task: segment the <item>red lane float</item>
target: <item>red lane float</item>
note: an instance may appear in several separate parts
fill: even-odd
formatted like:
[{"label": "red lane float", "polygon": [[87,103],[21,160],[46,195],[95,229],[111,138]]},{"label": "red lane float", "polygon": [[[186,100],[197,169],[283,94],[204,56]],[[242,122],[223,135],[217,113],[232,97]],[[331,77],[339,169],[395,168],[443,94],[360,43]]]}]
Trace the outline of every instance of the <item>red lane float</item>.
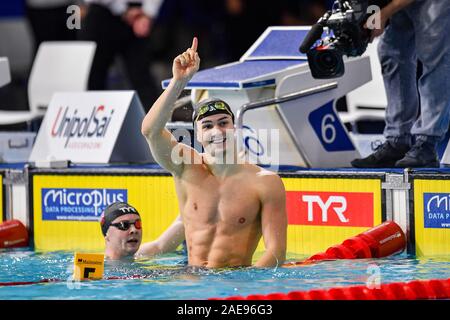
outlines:
[{"label": "red lane float", "polygon": [[[378,288],[372,289],[365,286],[338,287],[325,290],[320,289],[316,289],[308,291],[294,291],[286,294],[282,293],[273,293],[266,295],[251,295],[247,297],[235,296],[224,298],[227,300],[394,300],[417,299],[441,299],[450,298],[450,279],[444,280],[412,281],[407,283],[394,283],[382,285]],[[406,246],[406,238],[404,233],[400,227],[394,221],[387,221],[356,236],[345,240],[342,244],[333,246],[329,248],[324,252],[316,254],[303,261],[284,264],[283,267],[294,267],[312,263],[323,260],[376,258],[385,257],[403,251]],[[213,300],[221,300],[217,298],[210,298]]]},{"label": "red lane float", "polygon": [[28,242],[29,238],[27,228],[18,220],[10,220],[4,222],[0,224],[0,248],[9,248],[24,247],[28,246]]},{"label": "red lane float", "polygon": [[345,240],[342,244],[333,246],[329,248],[324,252],[316,254],[303,261],[286,263],[282,267],[295,267],[301,265],[309,264],[318,261],[324,260],[347,259],[381,258],[403,251],[406,246],[406,238],[404,233],[400,227],[394,221],[387,221],[379,225],[356,236]]},{"label": "red lane float", "polygon": [[287,293],[273,293],[265,295],[250,295],[246,297],[240,296],[233,296],[226,298],[211,298],[208,300],[407,300],[440,299],[450,299],[450,278],[448,279],[418,280],[407,282],[400,282],[384,284],[376,288],[370,288],[365,285],[345,287],[339,287],[328,289],[317,289],[306,291],[294,291]]}]

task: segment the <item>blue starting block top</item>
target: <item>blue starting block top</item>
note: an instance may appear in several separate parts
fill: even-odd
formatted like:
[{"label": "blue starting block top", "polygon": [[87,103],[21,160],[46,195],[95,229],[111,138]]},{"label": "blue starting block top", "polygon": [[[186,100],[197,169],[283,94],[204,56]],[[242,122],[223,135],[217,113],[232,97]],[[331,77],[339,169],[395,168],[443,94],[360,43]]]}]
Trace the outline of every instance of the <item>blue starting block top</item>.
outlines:
[{"label": "blue starting block top", "polygon": [[303,40],[306,36],[310,29],[310,27],[271,27],[267,29],[241,58],[240,61],[257,60],[271,60],[275,59],[282,60],[307,60],[307,55],[299,52],[299,48]]},{"label": "blue starting block top", "polygon": [[[301,66],[306,63],[305,61],[291,60],[257,60],[255,61],[249,61],[239,62],[200,71],[193,77],[186,87],[187,89],[196,88],[221,88],[236,89],[262,87],[274,85],[276,81],[276,75],[288,68]],[[165,80],[163,83],[163,88],[167,87],[170,80]]]},{"label": "blue starting block top", "polygon": [[[185,89],[247,89],[275,85],[278,76],[291,69],[300,67],[308,63],[306,55],[300,53],[298,48],[311,27],[269,27],[240,59],[240,61],[204,70],[197,72],[187,85]],[[170,79],[162,81],[162,87],[165,88],[169,85]]]}]

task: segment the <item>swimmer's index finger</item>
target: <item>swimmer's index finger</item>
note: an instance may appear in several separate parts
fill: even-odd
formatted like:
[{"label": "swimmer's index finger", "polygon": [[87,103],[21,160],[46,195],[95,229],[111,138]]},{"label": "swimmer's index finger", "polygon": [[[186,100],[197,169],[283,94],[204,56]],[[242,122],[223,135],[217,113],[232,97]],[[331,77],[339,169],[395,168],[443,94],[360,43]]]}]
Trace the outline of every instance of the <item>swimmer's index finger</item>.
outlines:
[{"label": "swimmer's index finger", "polygon": [[197,51],[198,41],[197,37],[194,37],[192,43],[191,49],[195,52]]}]

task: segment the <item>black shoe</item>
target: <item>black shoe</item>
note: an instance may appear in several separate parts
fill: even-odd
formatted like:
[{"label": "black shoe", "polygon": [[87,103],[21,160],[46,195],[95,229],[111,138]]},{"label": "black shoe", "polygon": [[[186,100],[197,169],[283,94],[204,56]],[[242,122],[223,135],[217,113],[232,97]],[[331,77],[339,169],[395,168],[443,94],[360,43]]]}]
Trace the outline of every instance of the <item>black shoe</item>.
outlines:
[{"label": "black shoe", "polygon": [[411,168],[420,167],[435,168],[440,167],[440,162],[436,150],[436,143],[431,143],[424,139],[417,139],[416,143],[413,146],[410,151],[407,152],[404,158],[400,160],[395,163],[395,167],[402,168]]},{"label": "black shoe", "polygon": [[410,148],[408,144],[401,144],[399,143],[395,144],[389,141],[385,141],[383,144],[378,147],[374,153],[365,158],[352,160],[351,165],[357,168],[390,168],[394,167],[397,161],[403,158]]}]

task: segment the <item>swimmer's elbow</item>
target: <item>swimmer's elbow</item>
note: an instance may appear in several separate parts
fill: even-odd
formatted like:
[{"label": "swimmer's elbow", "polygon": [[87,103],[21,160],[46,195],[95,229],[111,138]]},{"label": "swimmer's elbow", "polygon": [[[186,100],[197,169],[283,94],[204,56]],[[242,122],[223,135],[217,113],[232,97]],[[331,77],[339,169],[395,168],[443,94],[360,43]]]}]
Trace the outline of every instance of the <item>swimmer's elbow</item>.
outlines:
[{"label": "swimmer's elbow", "polygon": [[148,138],[153,135],[155,130],[152,130],[150,125],[146,124],[148,123],[143,122],[141,128],[141,133],[144,137]]},{"label": "swimmer's elbow", "polygon": [[167,253],[169,251],[165,248],[167,247],[161,242],[160,241],[156,242],[156,244],[155,248],[156,254],[160,255],[161,254]]},{"label": "swimmer's elbow", "polygon": [[162,136],[163,132],[163,130],[159,130],[153,129],[149,126],[145,124],[143,124],[141,128],[141,134],[148,140],[154,140],[156,137],[161,136]]},{"label": "swimmer's elbow", "polygon": [[148,139],[150,138],[152,133],[151,126],[150,126],[144,121],[141,126],[141,133],[144,137]]},{"label": "swimmer's elbow", "polygon": [[145,138],[150,139],[162,135],[165,128],[165,126],[160,124],[157,122],[147,114],[145,118],[143,120],[141,124],[141,133]]},{"label": "swimmer's elbow", "polygon": [[277,265],[280,265],[284,263],[286,259],[286,247],[284,246],[280,246],[275,248],[267,250],[271,251],[277,262]]},{"label": "swimmer's elbow", "polygon": [[147,138],[150,132],[149,128],[148,128],[143,124],[142,123],[141,130],[141,134],[145,137]]},{"label": "swimmer's elbow", "polygon": [[285,251],[281,253],[280,254],[278,257],[278,259],[277,264],[280,265],[284,264],[286,260],[286,251]]},{"label": "swimmer's elbow", "polygon": [[286,258],[286,250],[281,247],[268,247],[263,255],[253,266],[256,267],[278,267],[280,266],[285,262]]},{"label": "swimmer's elbow", "polygon": [[136,256],[140,257],[144,257],[149,258],[154,256],[160,254],[159,242],[153,241],[151,242],[150,242],[143,244],[136,254]]}]

